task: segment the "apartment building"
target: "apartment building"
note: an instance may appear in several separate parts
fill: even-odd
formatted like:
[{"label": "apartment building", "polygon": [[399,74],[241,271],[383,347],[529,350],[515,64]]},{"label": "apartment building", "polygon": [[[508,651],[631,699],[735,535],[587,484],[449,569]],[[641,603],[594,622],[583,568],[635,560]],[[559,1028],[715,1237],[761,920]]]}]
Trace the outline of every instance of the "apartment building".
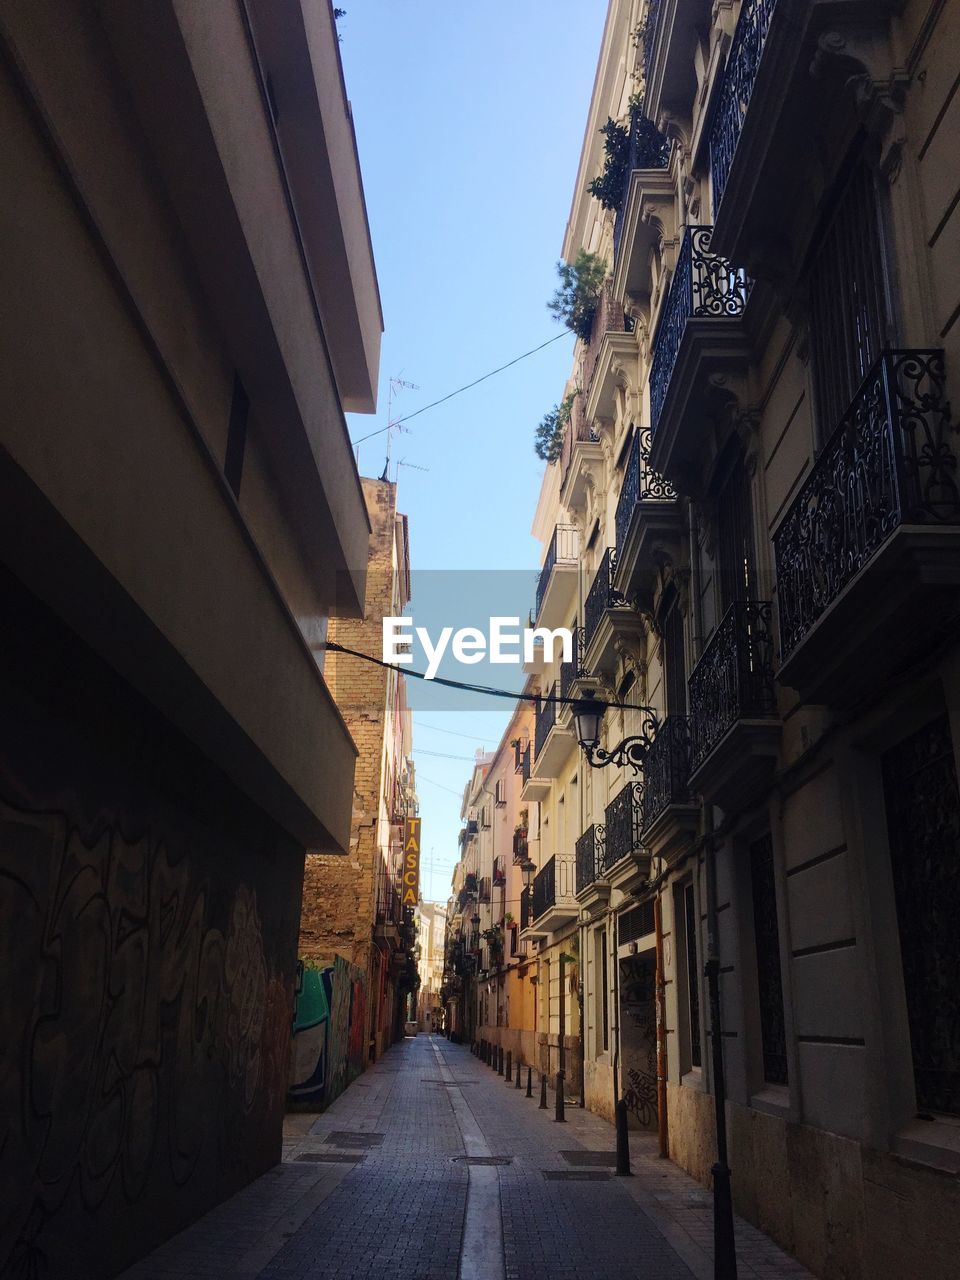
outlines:
[{"label": "apartment building", "polygon": [[362,612],[369,526],[343,413],[375,409],[381,317],[353,132],[330,7],[310,1],[232,5],[10,2],[0,16],[0,78],[2,287],[0,291],[0,564],[4,666],[0,681],[0,970],[4,974],[0,1266],[3,1274],[110,1276],[280,1160],[305,849],[347,850],[356,748],[324,680],[321,645],[330,615]]},{"label": "apartment building", "polygon": [[[622,1096],[635,1124],[658,1131],[671,1157],[707,1183],[717,1154],[716,1096],[722,1093],[735,1205],[820,1276],[951,1275],[957,1253],[960,1068],[955,976],[960,958],[950,908],[960,882],[960,822],[955,737],[960,730],[958,603],[960,514],[955,417],[960,356],[955,75],[960,5],[919,0],[879,4],[771,0],[611,2],[562,256],[595,253],[608,269],[566,389],[573,403],[559,459],[547,467],[535,526],[545,548],[536,621],[582,628],[575,663],[544,668],[526,799],[536,793],[542,816],[538,880],[550,869],[527,934],[552,947],[579,932],[586,1103],[605,1113]],[[582,744],[556,689],[613,703]]]},{"label": "apartment building", "polygon": [[439,1031],[443,1023],[441,996],[443,976],[446,935],[446,903],[421,901],[416,914],[418,930],[418,969],[420,980],[418,996],[418,1029],[426,1032]]},{"label": "apartment building", "polygon": [[[329,968],[338,954],[355,967],[328,980],[351,985],[349,1017],[339,1037],[364,1045],[339,1078],[337,1093],[401,1034],[404,1002],[411,989],[413,933],[412,911],[401,904],[402,847],[405,821],[418,813],[412,750],[412,725],[403,675],[331,649],[324,669],[328,686],[359,753],[355,771],[348,857],[307,851],[300,930],[300,958],[308,971]],[[383,617],[400,615],[410,599],[409,531],[406,516],[398,512],[396,483],[363,477],[361,483],[371,528],[363,617],[330,619],[328,640],[356,653],[380,656]],[[330,1046],[327,1031],[310,1021],[296,1037],[291,1077],[291,1096],[300,1105],[326,1105],[333,1099],[325,1060],[342,1046]]]}]

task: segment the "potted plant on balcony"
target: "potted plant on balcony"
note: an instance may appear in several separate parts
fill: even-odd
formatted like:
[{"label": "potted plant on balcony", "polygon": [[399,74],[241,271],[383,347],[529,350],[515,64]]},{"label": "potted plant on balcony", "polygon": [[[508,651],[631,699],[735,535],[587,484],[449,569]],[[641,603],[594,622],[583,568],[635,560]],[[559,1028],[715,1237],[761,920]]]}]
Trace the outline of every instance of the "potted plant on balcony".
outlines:
[{"label": "potted plant on balcony", "polygon": [[548,309],[556,320],[562,323],[585,342],[589,342],[598,301],[606,275],[606,266],[601,256],[580,250],[573,264],[558,261],[557,268],[560,285],[548,304]]},{"label": "potted plant on balcony", "polygon": [[571,416],[573,402],[577,393],[575,392],[567,396],[559,405],[555,405],[541,420],[535,431],[535,453],[540,459],[549,463],[556,462],[561,456],[565,432]]}]

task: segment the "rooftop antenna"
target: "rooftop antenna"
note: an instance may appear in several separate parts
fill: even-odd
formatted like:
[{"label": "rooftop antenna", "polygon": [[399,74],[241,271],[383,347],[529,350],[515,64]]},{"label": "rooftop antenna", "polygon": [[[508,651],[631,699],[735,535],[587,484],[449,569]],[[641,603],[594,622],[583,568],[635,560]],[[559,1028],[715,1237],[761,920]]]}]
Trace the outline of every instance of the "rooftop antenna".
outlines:
[{"label": "rooftop antenna", "polygon": [[391,460],[393,432],[406,430],[395,416],[393,407],[395,394],[402,389],[421,389],[418,385],[404,380],[398,376],[389,378],[388,406],[387,443],[385,465],[381,480],[388,481]]}]

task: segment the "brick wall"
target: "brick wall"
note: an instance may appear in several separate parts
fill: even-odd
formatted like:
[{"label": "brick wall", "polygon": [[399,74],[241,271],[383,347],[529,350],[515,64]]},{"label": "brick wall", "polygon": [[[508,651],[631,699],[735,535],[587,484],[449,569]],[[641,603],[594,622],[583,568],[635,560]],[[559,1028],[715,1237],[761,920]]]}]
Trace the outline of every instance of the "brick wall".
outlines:
[{"label": "brick wall", "polygon": [[[375,947],[373,943],[377,873],[383,859],[382,840],[386,833],[378,831],[381,793],[388,780],[384,778],[384,738],[392,677],[385,670],[345,655],[327,654],[324,675],[357,748],[350,847],[346,856],[307,852],[300,934],[300,957],[318,962],[338,953],[368,973],[368,1041],[376,1039],[378,1052],[390,1041],[388,1000],[379,1010]],[[395,611],[397,574],[395,566],[396,486],[389,482],[364,478],[361,482],[372,528],[369,553],[365,614],[362,619],[330,619],[328,638],[353,650],[381,656],[382,619]],[[377,1016],[388,1023],[378,1036]]]}]

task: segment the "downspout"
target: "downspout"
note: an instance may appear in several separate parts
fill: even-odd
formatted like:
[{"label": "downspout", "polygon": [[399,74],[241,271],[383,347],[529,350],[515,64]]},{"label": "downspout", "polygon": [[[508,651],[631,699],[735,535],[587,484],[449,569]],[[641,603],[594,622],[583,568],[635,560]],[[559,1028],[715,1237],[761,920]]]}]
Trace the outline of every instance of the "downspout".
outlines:
[{"label": "downspout", "polygon": [[621,1096],[620,1081],[620,1019],[619,986],[618,933],[618,916],[615,912],[610,914],[611,924],[610,937],[607,944],[608,950],[612,949],[614,985],[614,1043],[613,1088],[614,1116]]},{"label": "downspout", "polygon": [[656,938],[656,1030],[657,1052],[657,1094],[659,1154],[662,1159],[668,1157],[667,1098],[666,1027],[665,992],[665,975],[661,899],[659,888],[654,901],[655,934]]},{"label": "downspout", "polygon": [[693,633],[691,637],[694,660],[698,659],[702,651],[703,635],[702,602],[700,584],[700,572],[696,514],[693,502],[687,502],[690,580],[690,588],[692,608]]}]

